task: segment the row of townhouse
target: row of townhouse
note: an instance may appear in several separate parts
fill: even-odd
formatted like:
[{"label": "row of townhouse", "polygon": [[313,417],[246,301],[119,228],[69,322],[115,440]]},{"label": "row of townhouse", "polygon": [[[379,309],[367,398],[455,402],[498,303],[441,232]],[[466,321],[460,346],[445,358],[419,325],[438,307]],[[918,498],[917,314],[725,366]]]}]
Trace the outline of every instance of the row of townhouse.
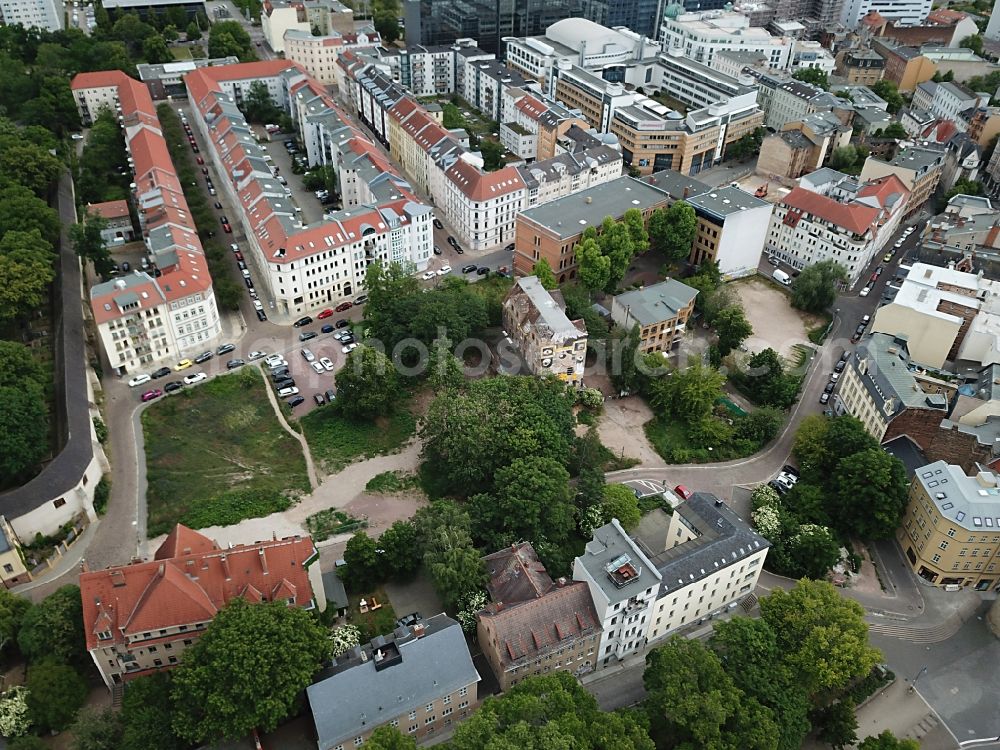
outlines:
[{"label": "row of townhouse", "polygon": [[[348,122],[319,83],[288,61],[276,60],[198,70],[185,78],[193,111],[193,121],[209,145],[208,155],[220,176],[220,187],[239,209],[239,222],[257,266],[265,271],[262,281],[275,305],[274,313],[287,319],[354,296],[362,289],[367,266],[376,261],[405,263],[423,271],[431,254],[433,211],[415,197],[404,180],[381,180],[374,190],[357,186],[357,173],[341,210],[327,214],[323,221],[305,226],[288,191],[278,180],[237,105],[253,81],[265,83],[278,105],[290,112],[302,135],[312,163],[330,163],[339,170],[340,154],[375,153],[361,133]],[[384,159],[377,167],[389,176],[395,173]],[[313,158],[321,152],[330,159]]]},{"label": "row of townhouse", "polygon": [[105,109],[115,113],[123,131],[128,163],[134,174],[130,199],[135,208],[151,261],[150,271],[138,271],[92,286],[90,293],[91,308],[103,347],[111,366],[118,375],[148,369],[152,362],[169,358],[178,358],[202,349],[221,334],[221,323],[204,252],[165,141],[155,107],[146,86],[117,70],[78,74],[70,84],[82,121],[90,123]]},{"label": "row of townhouse", "polygon": [[417,191],[428,195],[463,243],[476,250],[513,243],[516,217],[520,211],[619,177],[623,168],[620,152],[601,138],[571,124],[556,139],[556,155],[524,166],[505,166],[493,172],[484,171],[481,155],[468,150],[462,143],[463,134],[449,131],[440,124],[435,116],[374,65],[349,58],[344,60],[345,81],[342,93],[355,109],[359,117],[385,145]]}]

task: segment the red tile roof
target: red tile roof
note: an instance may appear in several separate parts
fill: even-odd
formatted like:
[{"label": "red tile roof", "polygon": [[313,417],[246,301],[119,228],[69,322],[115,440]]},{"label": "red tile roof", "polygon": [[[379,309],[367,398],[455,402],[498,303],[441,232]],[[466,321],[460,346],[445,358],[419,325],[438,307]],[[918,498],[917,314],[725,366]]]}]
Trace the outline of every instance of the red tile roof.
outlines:
[{"label": "red tile roof", "polygon": [[945,8],[933,10],[927,15],[927,23],[935,25],[951,26],[955,25],[963,19],[969,17],[966,13]]},{"label": "red tile roof", "polygon": [[807,213],[831,222],[837,226],[859,235],[863,234],[871,227],[878,217],[879,209],[854,203],[845,204],[828,197],[800,187],[795,187],[782,199],[782,203],[795,210],[786,213],[785,223],[793,227],[802,213]]},{"label": "red tile roof", "polygon": [[116,200],[90,204],[87,205],[87,212],[94,215],[110,220],[129,216],[129,209],[127,201],[123,200]]},{"label": "red tile roof", "polygon": [[908,197],[910,192],[900,178],[896,174],[891,174],[883,177],[872,179],[858,191],[858,198],[875,197],[882,207],[886,207],[888,199],[894,194],[898,194],[904,198]]},{"label": "red tile roof", "polygon": [[474,201],[484,201],[493,199],[525,188],[524,182],[516,168],[509,166],[494,172],[484,172],[479,168],[462,159],[458,159],[445,173],[449,180],[470,199]]},{"label": "red tile roof", "polygon": [[538,120],[548,109],[545,104],[533,96],[529,95],[525,95],[516,102],[515,106],[527,116],[534,120]]},{"label": "red tile roof", "polygon": [[[99,571],[83,572],[80,577],[84,624],[88,649],[126,643],[129,637],[166,628],[207,622],[231,599],[241,597],[252,601],[293,600],[297,606],[310,607],[313,603],[313,592],[306,567],[318,554],[310,537],[292,537],[221,549],[204,535],[178,525],[156,553],[153,560]],[[98,633],[111,632],[111,639],[98,639]]]}]

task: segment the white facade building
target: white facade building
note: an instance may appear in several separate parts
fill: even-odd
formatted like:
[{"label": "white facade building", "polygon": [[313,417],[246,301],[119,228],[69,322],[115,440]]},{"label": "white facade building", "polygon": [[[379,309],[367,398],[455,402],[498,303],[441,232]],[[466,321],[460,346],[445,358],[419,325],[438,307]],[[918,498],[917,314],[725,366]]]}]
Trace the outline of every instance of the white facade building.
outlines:
[{"label": "white facade building", "polygon": [[721,10],[684,13],[675,13],[676,6],[670,6],[664,16],[661,28],[660,38],[665,52],[678,48],[688,58],[706,65],[712,65],[715,53],[724,50],[756,52],[765,53],[770,68],[783,69],[788,68],[791,62],[795,44],[794,40],[788,37],[774,37],[763,28],[751,26],[749,18],[743,14]]},{"label": "white facade building", "polygon": [[6,25],[22,25],[25,29],[33,27],[51,31],[57,31],[64,28],[64,3],[59,0],[0,0],[0,20]]},{"label": "white facade building", "polygon": [[853,178],[825,167],[801,178],[798,186],[776,203],[767,236],[765,251],[797,269],[801,269],[821,261],[834,260],[846,269],[851,286],[857,282],[875,256],[883,252],[905,213],[909,192],[897,176],[891,175],[861,184]]},{"label": "white facade building", "polygon": [[309,75],[325,85],[337,83],[335,74],[338,56],[347,49],[371,50],[380,43],[380,38],[377,33],[359,33],[352,35],[342,35],[335,32],[325,36],[313,36],[311,32],[297,29],[288,29],[284,35],[284,45],[285,59],[295,62],[302,66]]},{"label": "white facade building", "polygon": [[860,20],[870,12],[875,11],[888,20],[895,21],[897,25],[913,26],[920,25],[925,21],[932,8],[932,0],[844,0],[841,10],[840,23],[849,28],[855,28]]}]

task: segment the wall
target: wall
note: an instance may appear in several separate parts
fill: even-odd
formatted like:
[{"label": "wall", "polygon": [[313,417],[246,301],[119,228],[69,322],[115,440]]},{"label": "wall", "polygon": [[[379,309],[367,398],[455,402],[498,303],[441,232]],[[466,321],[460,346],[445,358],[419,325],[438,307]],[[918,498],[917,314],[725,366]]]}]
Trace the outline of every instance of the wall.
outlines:
[{"label": "wall", "polygon": [[871,333],[902,334],[907,335],[907,348],[913,362],[936,368],[942,367],[952,346],[958,335],[961,323],[957,321],[944,320],[939,317],[925,314],[899,304],[891,303],[877,309],[873,317]]}]

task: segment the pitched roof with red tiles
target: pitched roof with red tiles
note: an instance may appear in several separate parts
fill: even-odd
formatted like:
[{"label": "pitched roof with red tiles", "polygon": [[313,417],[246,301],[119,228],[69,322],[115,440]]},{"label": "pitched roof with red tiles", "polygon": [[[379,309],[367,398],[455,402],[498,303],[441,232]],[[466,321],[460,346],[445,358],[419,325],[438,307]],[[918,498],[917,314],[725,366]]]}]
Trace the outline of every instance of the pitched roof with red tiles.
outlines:
[{"label": "pitched roof with red tiles", "polygon": [[883,208],[887,207],[893,200],[893,196],[908,197],[910,192],[900,178],[894,174],[870,180],[858,190],[858,198],[874,197]]},{"label": "pitched roof with red tiles", "polygon": [[487,588],[492,600],[507,605],[539,598],[556,586],[530,543],[520,543],[491,554],[483,558],[489,577]]},{"label": "pitched roof with red tiles", "polygon": [[129,209],[127,201],[123,200],[116,200],[97,203],[87,204],[87,212],[108,220],[117,219],[129,216]]},{"label": "pitched roof with red tiles", "polygon": [[966,13],[946,8],[941,8],[930,11],[926,19],[928,24],[946,26],[953,26],[969,16]]},{"label": "pitched roof with red tiles", "polygon": [[782,199],[782,203],[794,210],[787,213],[784,222],[793,227],[802,213],[807,213],[830,222],[855,234],[862,235],[874,224],[879,214],[879,209],[854,203],[844,203],[801,187],[795,187]]},{"label": "pitched roof with red tiles", "polygon": [[509,166],[494,172],[484,172],[479,168],[460,157],[445,173],[446,177],[465,195],[473,201],[487,201],[525,188],[524,182],[516,168]]},{"label": "pitched roof with red tiles", "polygon": [[[99,571],[83,572],[80,577],[84,624],[88,649],[127,643],[129,638],[171,627],[206,623],[233,598],[243,598],[253,601],[287,601],[301,607],[312,608],[314,595],[306,567],[316,559],[316,549],[310,537],[292,537],[221,549],[204,535],[178,525],[161,546],[153,560]],[[110,639],[99,639],[99,633],[110,633]]]},{"label": "pitched roof with red tiles", "polygon": [[546,105],[538,99],[530,95],[525,95],[518,100],[515,105],[517,109],[533,120],[538,120],[548,109]]}]

